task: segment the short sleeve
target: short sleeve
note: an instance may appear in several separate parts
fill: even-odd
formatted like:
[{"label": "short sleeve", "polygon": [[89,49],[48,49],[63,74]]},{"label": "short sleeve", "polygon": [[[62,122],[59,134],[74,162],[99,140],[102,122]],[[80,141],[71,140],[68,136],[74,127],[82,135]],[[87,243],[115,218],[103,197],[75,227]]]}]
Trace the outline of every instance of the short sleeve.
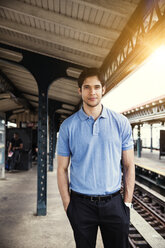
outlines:
[{"label": "short sleeve", "polygon": [[61,125],[59,132],[57,143],[57,154],[61,156],[70,156],[69,140],[68,134],[66,126],[63,127],[63,125]]},{"label": "short sleeve", "polygon": [[128,150],[133,149],[133,143],[132,130],[131,126],[127,118],[125,116],[125,120],[123,124],[122,140],[122,150]]}]

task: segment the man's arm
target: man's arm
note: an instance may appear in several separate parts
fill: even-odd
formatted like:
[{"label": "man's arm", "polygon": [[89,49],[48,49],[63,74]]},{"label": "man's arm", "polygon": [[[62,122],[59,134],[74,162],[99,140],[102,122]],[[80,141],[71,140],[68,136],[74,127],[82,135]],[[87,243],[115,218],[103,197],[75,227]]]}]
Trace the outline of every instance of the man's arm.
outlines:
[{"label": "man's arm", "polygon": [[131,203],[132,201],[133,194],[135,181],[135,174],[134,157],[134,151],[132,150],[124,150],[122,153],[123,168],[124,184],[124,202]]},{"label": "man's arm", "polygon": [[12,143],[10,141],[8,149],[8,153],[11,151],[12,147]]},{"label": "man's arm", "polygon": [[57,178],[59,191],[61,196],[64,208],[65,212],[66,211],[70,201],[69,185],[68,170],[70,159],[70,157],[66,157],[58,155],[57,160],[58,167],[57,168]]}]

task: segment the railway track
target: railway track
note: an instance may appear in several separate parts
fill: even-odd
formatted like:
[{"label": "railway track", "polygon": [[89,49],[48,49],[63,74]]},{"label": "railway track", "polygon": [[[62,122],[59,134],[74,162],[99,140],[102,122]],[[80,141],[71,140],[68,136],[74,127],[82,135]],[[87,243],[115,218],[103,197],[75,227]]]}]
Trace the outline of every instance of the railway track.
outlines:
[{"label": "railway track", "polygon": [[134,209],[154,228],[164,239],[165,237],[165,202],[164,202],[155,196],[148,192],[144,189],[136,185],[133,200]]},{"label": "railway track", "polygon": [[[158,198],[154,195],[138,185],[136,185],[135,188],[133,199],[133,204],[134,208],[146,221],[148,223],[165,239],[165,202]],[[131,224],[130,227],[129,239],[130,247],[133,248],[141,248],[141,247],[145,248],[149,248],[151,247],[138,231],[137,231],[135,227]]]},{"label": "railway track", "polygon": [[132,224],[130,224],[129,235],[129,242],[130,248],[152,248],[143,237],[138,231]]}]

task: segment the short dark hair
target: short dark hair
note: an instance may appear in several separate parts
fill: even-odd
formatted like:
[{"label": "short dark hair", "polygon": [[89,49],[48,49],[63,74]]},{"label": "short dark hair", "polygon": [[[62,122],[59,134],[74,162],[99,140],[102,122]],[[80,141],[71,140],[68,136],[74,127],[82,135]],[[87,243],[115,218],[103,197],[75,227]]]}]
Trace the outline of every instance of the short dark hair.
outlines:
[{"label": "short dark hair", "polygon": [[15,135],[19,136],[19,133],[18,132],[14,132]]},{"label": "short dark hair", "polygon": [[93,68],[87,68],[82,71],[78,79],[78,84],[79,88],[81,88],[86,78],[94,76],[97,76],[100,81],[100,82],[102,85],[102,87],[105,86],[105,80],[103,74],[104,73],[101,73],[100,69],[92,67]]}]

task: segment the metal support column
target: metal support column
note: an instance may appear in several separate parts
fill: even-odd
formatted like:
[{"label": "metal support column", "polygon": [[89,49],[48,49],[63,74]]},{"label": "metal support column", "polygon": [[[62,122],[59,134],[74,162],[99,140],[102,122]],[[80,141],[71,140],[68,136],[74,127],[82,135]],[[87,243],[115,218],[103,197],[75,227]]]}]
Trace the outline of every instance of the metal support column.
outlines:
[{"label": "metal support column", "polygon": [[137,146],[137,157],[139,157],[140,159],[141,155],[141,140],[140,135],[141,137],[140,129],[140,125],[138,125],[138,133]]},{"label": "metal support column", "polygon": [[37,202],[37,216],[46,215],[47,209],[46,211],[47,201],[47,125],[48,105],[48,94],[47,89],[41,89],[39,86],[39,111],[38,130],[38,183]]},{"label": "metal support column", "polygon": [[58,122],[56,118],[55,119],[54,131],[53,140],[53,158],[55,159],[56,146],[57,142],[57,138],[58,126]]},{"label": "metal support column", "polygon": [[57,140],[57,128],[55,124],[55,126],[53,138],[53,158],[55,159],[56,146]]},{"label": "metal support column", "polygon": [[151,123],[151,138],[150,151],[151,153],[153,150],[153,145],[152,141],[153,131],[152,133],[153,129],[152,130],[153,127]]},{"label": "metal support column", "polygon": [[53,171],[53,144],[54,130],[54,118],[51,118],[49,124],[50,124],[49,129],[49,171]]},{"label": "metal support column", "polygon": [[57,130],[59,115],[56,111],[57,109],[61,108],[61,103],[58,103],[49,99],[49,131],[49,137],[50,135],[49,142],[49,171],[53,171],[53,160],[55,157],[55,150],[56,142]]},{"label": "metal support column", "polygon": [[5,115],[2,113],[0,113],[0,135],[1,133],[0,138],[0,179],[5,179],[5,141],[6,137],[4,136],[6,136],[5,121]]},{"label": "metal support column", "polygon": [[48,105],[48,89],[52,83],[59,78],[68,77],[67,69],[74,66],[70,63],[58,60],[59,59],[52,58],[31,52],[27,51],[21,49],[21,53],[23,54],[23,58],[20,63],[23,66],[32,73],[38,85],[39,93],[39,97],[38,130],[38,165],[37,198],[37,215],[46,215],[47,209],[47,127]]},{"label": "metal support column", "polygon": [[53,171],[54,166],[53,165],[53,159],[55,159],[56,141],[57,143],[57,133],[56,122],[53,127],[52,135],[51,140],[50,142],[52,143],[48,145],[50,145],[49,148],[49,171]]}]

